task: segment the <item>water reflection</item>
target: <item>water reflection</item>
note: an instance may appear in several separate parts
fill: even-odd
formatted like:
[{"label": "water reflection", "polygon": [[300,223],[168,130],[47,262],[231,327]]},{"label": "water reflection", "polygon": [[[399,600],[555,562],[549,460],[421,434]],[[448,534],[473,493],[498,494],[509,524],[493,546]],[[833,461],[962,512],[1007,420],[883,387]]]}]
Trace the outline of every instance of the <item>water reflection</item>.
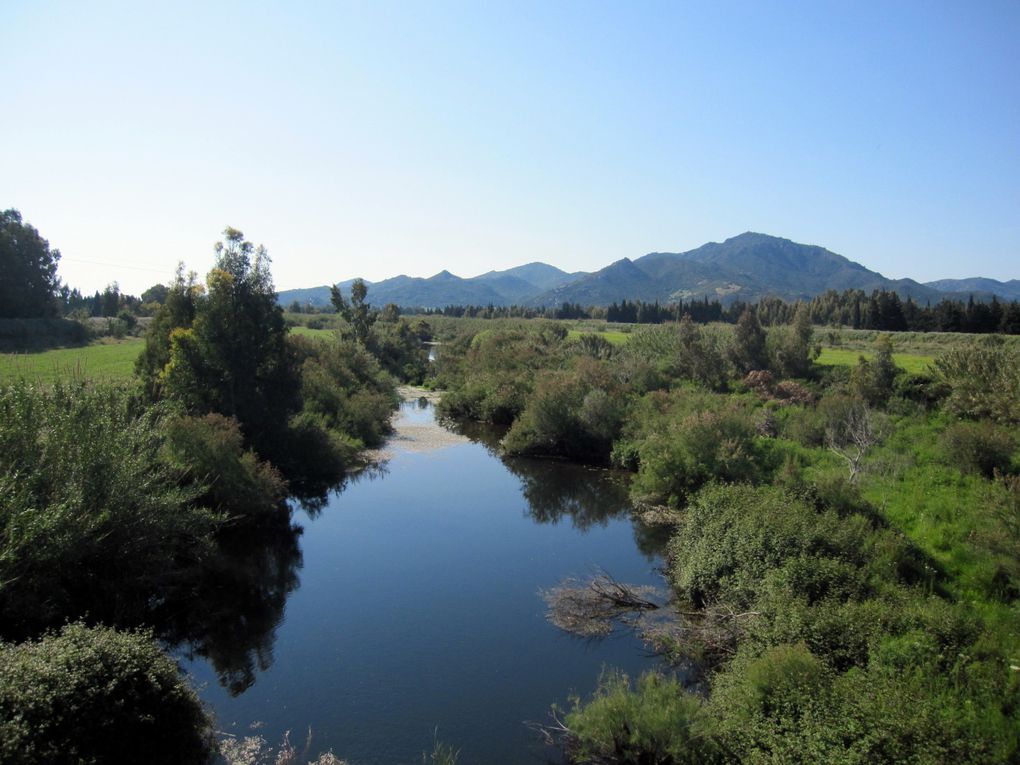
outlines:
[{"label": "water reflection", "polygon": [[[234,531],[222,541],[220,553],[208,562],[187,592],[161,606],[159,617],[160,633],[168,642],[177,644],[188,658],[204,657],[214,669],[222,686],[234,697],[253,685],[259,672],[267,670],[272,663],[277,629],[282,621],[288,596],[298,588],[302,557],[299,540],[303,530],[287,517],[275,527]],[[520,491],[526,502],[526,518],[541,526],[565,523],[582,534],[632,515],[626,474],[559,461],[504,457],[499,450],[499,430],[476,423],[444,423],[448,428],[487,448],[520,483]],[[294,498],[314,522],[327,501],[354,486],[388,477],[389,466],[384,460],[351,475],[319,496]],[[645,559],[654,563],[661,558],[667,537],[663,527],[646,525],[633,516],[631,525],[636,546]],[[423,398],[407,405],[431,416],[431,402]],[[334,504],[332,512],[343,512],[341,504]]]},{"label": "water reflection", "polygon": [[188,591],[168,600],[160,608],[155,618],[162,639],[182,647],[187,658],[205,657],[216,671],[220,682],[233,695],[240,694],[255,682],[256,671],[265,671],[272,663],[276,630],[282,619],[288,595],[298,587],[302,556],[298,541],[303,529],[291,523],[288,516],[275,524],[255,529],[233,529],[221,542],[219,552],[203,566]]},{"label": "water reflection", "polygon": [[[605,526],[610,520],[625,517],[634,510],[628,494],[628,477],[626,473],[550,459],[516,458],[503,455],[500,442],[505,430],[477,422],[447,420],[442,425],[485,447],[490,454],[497,457],[521,482],[521,491],[528,503],[530,517],[537,523],[554,524],[568,518],[575,529],[585,532],[594,526]],[[662,557],[671,534],[669,526],[646,524],[634,516],[632,525],[636,545],[647,560],[654,561]]]},{"label": "water reflection", "polygon": [[612,519],[626,516],[631,509],[626,486],[621,478],[605,471],[557,461],[516,458],[504,458],[503,463],[521,482],[522,493],[528,503],[530,517],[538,523],[558,523],[567,518],[577,530],[586,531],[594,525],[604,526]]}]

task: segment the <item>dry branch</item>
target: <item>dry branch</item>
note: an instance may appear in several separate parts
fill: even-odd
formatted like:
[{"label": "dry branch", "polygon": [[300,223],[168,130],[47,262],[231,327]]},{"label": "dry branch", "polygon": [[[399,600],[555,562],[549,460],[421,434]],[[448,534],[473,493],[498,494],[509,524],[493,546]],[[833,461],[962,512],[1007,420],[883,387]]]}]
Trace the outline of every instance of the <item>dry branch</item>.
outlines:
[{"label": "dry branch", "polygon": [[574,579],[569,579],[550,589],[541,592],[548,607],[547,618],[558,627],[573,634],[585,637],[601,637],[610,633],[616,620],[626,623],[633,620],[634,614],[659,609],[661,605],[649,599],[659,594],[655,587],[628,585],[617,581],[604,572],[585,582]]}]

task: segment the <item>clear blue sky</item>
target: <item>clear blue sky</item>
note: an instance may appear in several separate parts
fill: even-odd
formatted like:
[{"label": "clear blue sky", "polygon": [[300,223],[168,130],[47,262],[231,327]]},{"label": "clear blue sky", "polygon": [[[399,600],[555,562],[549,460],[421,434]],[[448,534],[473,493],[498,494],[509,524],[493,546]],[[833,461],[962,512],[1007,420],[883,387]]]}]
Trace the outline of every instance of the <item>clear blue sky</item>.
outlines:
[{"label": "clear blue sky", "polygon": [[203,275],[212,262],[211,246],[227,224],[269,247],[277,288],[311,286],[360,275],[375,281],[399,273],[426,276],[445,268],[465,276],[540,259],[568,270],[591,270],[651,251],[679,251],[753,230],[824,246],[893,277],[1020,276],[1020,2],[582,3],[533,2],[277,3],[0,2],[0,69],[4,83],[0,124],[0,207],[17,207],[64,255],[59,274],[88,292],[115,280],[132,293],[169,278],[180,259]]}]

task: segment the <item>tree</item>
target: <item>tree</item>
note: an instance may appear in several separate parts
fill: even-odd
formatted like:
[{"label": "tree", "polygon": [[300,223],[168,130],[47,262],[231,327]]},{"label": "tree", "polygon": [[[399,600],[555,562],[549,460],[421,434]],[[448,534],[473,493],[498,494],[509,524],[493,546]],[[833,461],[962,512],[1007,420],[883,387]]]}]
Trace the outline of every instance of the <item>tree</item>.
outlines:
[{"label": "tree", "polygon": [[281,435],[291,414],[299,408],[299,380],[286,344],[286,328],[269,269],[270,260],[266,250],[245,240],[242,232],[229,227],[224,231],[225,241],[215,244],[216,262],[207,277],[207,296],[197,297],[193,282],[185,281],[181,273],[154,322],[144,360],[138,363],[143,377],[159,369],[152,387],[157,394],[182,401],[192,414],[219,413],[239,420],[247,443],[268,458],[281,447]]},{"label": "tree", "polygon": [[161,375],[170,360],[171,334],[177,328],[190,328],[194,322],[198,301],[203,290],[197,283],[195,272],[189,272],[185,277],[183,264],[179,264],[174,280],[168,289],[162,305],[156,313],[145,334],[145,347],[135,362],[135,372],[142,380],[151,401],[159,398],[161,386]]},{"label": "tree", "polygon": [[881,439],[878,424],[872,412],[864,402],[852,400],[843,410],[842,415],[829,425],[826,430],[825,440],[827,448],[847,463],[850,484],[856,484],[863,469],[863,460],[868,453]]},{"label": "tree", "polygon": [[159,283],[152,286],[143,292],[140,297],[143,304],[154,303],[161,305],[165,302],[169,294],[170,288],[163,284]]},{"label": "tree", "polygon": [[773,329],[773,352],[775,372],[790,377],[805,377],[810,370],[813,354],[811,343],[813,332],[808,304],[799,303],[791,327]]},{"label": "tree", "polygon": [[755,313],[751,308],[746,307],[737,322],[733,336],[733,344],[731,348],[731,359],[734,365],[740,373],[745,374],[750,371],[766,369],[768,365],[768,360],[766,348],[766,335]]},{"label": "tree", "polygon": [[349,303],[344,297],[338,285],[332,285],[331,290],[331,301],[335,309],[347,323],[355,340],[363,344],[366,343],[372,326],[376,320],[377,316],[366,301],[368,287],[362,279],[356,279],[351,286],[351,297]]},{"label": "tree", "polygon": [[60,284],[56,275],[57,263],[60,257],[59,250],[51,250],[48,241],[42,238],[33,226],[23,223],[21,213],[14,209],[9,209],[0,213],[0,318],[30,318],[51,316],[56,314],[58,306],[57,297]]}]

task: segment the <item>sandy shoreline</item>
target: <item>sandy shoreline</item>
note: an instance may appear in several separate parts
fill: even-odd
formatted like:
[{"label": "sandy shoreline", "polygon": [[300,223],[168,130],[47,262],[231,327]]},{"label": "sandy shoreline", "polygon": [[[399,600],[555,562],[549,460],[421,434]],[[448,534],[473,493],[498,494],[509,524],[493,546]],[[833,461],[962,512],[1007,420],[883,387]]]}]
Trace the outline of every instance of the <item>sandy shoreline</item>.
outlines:
[{"label": "sandy shoreline", "polygon": [[[393,433],[381,448],[367,452],[366,457],[373,464],[387,461],[400,452],[426,453],[470,442],[468,438],[449,431],[433,420],[424,423],[399,411],[391,422]],[[397,391],[403,401],[415,401],[424,398],[434,405],[438,403],[441,395],[434,391],[411,386],[399,386]]]}]

